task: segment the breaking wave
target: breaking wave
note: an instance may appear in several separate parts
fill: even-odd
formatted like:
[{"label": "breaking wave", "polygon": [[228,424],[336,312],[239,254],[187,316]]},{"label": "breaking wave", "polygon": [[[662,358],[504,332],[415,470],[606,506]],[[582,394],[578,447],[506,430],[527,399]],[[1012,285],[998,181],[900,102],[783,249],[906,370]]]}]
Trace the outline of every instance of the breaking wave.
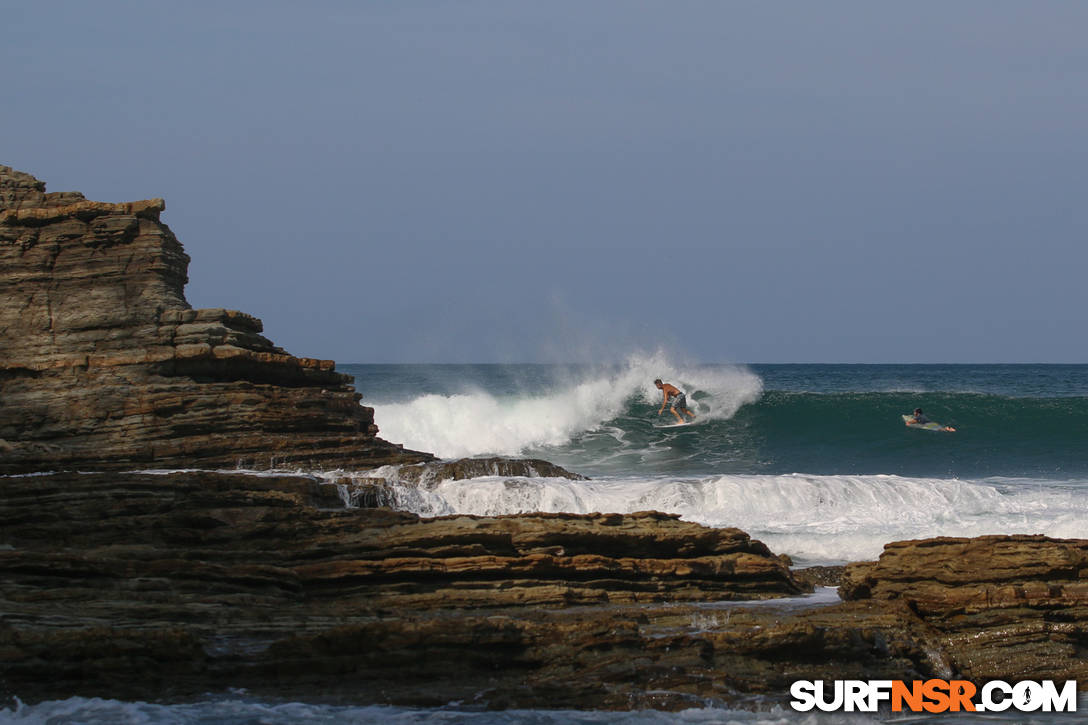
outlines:
[{"label": "breaking wave", "polygon": [[570,372],[542,390],[521,391],[491,390],[480,387],[453,394],[431,393],[400,402],[373,405],[384,438],[447,458],[490,454],[517,455],[531,450],[564,445],[581,434],[600,429],[603,425],[631,413],[632,407],[648,410],[660,401],[661,394],[651,382],[658,376],[682,388],[688,395],[689,403],[705,421],[730,419],[741,406],[759,399],[763,386],[759,377],[742,367],[680,367],[670,362],[663,353],[633,356],[622,366]]},{"label": "breaking wave", "polygon": [[488,477],[462,481],[444,481],[433,487],[394,486],[392,506],[427,516],[458,514],[497,515],[534,512],[623,513],[652,510],[678,514],[684,519],[714,527],[739,527],[777,551],[808,563],[833,563],[875,558],[888,541],[941,536],[970,536],[1019,533],[1076,538],[1088,537],[1088,497],[1083,496],[1085,481],[1074,481],[1064,487],[1013,479],[973,482],[880,475],[866,476],[792,475],[733,475],[694,479],[623,479],[578,481],[556,478],[514,478]]}]

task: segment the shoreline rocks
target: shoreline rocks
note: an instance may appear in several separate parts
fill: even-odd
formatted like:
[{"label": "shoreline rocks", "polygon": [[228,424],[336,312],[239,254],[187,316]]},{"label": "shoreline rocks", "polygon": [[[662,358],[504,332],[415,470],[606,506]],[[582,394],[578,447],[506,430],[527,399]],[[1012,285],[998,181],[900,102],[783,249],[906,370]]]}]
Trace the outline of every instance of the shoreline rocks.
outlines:
[{"label": "shoreline rocks", "polygon": [[1088,540],[1057,539],[1036,535],[1011,535],[970,538],[943,538],[887,543],[879,561],[849,564],[844,572],[840,592],[847,601],[901,602],[934,629],[953,669],[968,679],[1076,679],[1088,686]]},{"label": "shoreline rocks", "polygon": [[107,473],[0,476],[0,700],[16,696],[25,702],[80,696],[174,702],[241,687],[254,696],[427,707],[460,700],[465,706],[495,708],[662,709],[787,701],[789,684],[798,679],[1084,679],[1088,602],[1082,583],[1088,541],[1013,536],[889,543],[880,561],[848,565],[841,574],[844,602],[805,598],[807,576],[835,576],[836,570],[794,573],[760,542],[735,529],[709,529],[663,513],[421,517],[390,509],[343,509],[336,487],[313,476],[217,472]]},{"label": "shoreline rocks", "polygon": [[444,481],[457,481],[481,477],[498,476],[513,479],[505,482],[505,486],[516,486],[518,478],[554,477],[572,480],[589,480],[583,476],[546,461],[538,459],[516,459],[489,457],[383,467],[342,476],[336,482],[341,488],[341,496],[347,505],[365,508],[387,507],[420,511],[418,492],[431,490]]},{"label": "shoreline rocks", "polygon": [[[459,687],[480,688],[504,662],[512,663],[507,678],[529,678],[497,696],[518,702],[535,669],[566,668],[568,685],[588,674],[568,661],[580,649],[587,667],[646,646],[645,659],[664,645],[639,629],[646,610],[673,622],[680,604],[795,596],[805,591],[781,560],[737,529],[709,529],[666,514],[539,514],[496,517],[452,516],[427,519],[386,509],[329,509],[328,485],[306,476],[191,472],[154,475],[146,473],[56,474],[0,477],[0,612],[0,696],[17,696],[26,702],[77,695],[126,698],[182,698],[227,687],[248,687],[255,693],[307,692],[317,671],[326,674],[320,690],[350,701],[420,703],[435,696],[427,674],[441,662],[464,670]],[[399,681],[404,696],[383,696],[388,679]]]},{"label": "shoreline rocks", "polygon": [[263,323],[251,315],[229,309],[192,309],[184,297],[189,259],[173,232],[158,219],[165,206],[162,198],[118,204],[88,201],[79,192],[45,193],[45,184],[29,175],[0,165],[0,326],[5,336],[0,369],[0,473],[74,469],[129,470],[136,468],[234,467],[269,468],[286,465],[364,468],[435,460],[430,454],[408,450],[378,438],[371,408],[362,406],[351,376],[336,373],[334,362],[292,356],[261,335]]}]

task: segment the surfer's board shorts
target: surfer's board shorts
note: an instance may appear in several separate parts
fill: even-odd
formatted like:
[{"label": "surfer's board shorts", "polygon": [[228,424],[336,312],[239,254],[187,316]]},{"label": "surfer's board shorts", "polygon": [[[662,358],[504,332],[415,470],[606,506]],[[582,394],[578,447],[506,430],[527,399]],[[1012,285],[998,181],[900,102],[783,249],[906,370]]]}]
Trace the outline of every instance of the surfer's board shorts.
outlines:
[{"label": "surfer's board shorts", "polygon": [[686,399],[686,395],[681,392],[672,398],[670,405],[670,410],[687,410]]}]

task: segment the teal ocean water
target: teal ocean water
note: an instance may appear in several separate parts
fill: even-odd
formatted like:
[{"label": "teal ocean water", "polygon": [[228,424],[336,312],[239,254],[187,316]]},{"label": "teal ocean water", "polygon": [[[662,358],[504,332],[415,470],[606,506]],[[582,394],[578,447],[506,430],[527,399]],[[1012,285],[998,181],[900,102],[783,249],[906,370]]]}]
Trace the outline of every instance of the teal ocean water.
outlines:
[{"label": "teal ocean water", "polygon": [[[708,474],[881,474],[975,478],[990,476],[1059,478],[1088,476],[1088,365],[793,365],[703,366],[657,373],[651,361],[637,361],[628,367],[604,368],[517,365],[341,366],[354,376],[367,404],[377,407],[377,421],[387,439],[447,455],[539,455],[591,475]],[[658,374],[682,388],[700,417],[691,428],[663,432],[653,426],[672,419],[657,416],[661,396],[651,383]],[[957,435],[922,435],[904,428],[900,415],[922,406],[930,418],[957,427]]]},{"label": "teal ocean water", "polygon": [[[1088,538],[1088,365],[680,365],[660,354],[632,357],[623,364],[606,366],[502,365],[347,365],[386,439],[443,456],[520,455],[544,458],[591,477],[591,481],[489,478],[442,484],[427,493],[404,487],[390,503],[422,515],[663,510],[711,526],[738,526],[801,564],[831,564],[875,558],[888,541],[932,536],[1031,533]],[[682,388],[699,418],[691,425],[661,429],[669,414],[658,417],[661,394],[651,383],[657,376]],[[930,418],[957,428],[955,434],[906,428],[900,416],[920,406]]]}]

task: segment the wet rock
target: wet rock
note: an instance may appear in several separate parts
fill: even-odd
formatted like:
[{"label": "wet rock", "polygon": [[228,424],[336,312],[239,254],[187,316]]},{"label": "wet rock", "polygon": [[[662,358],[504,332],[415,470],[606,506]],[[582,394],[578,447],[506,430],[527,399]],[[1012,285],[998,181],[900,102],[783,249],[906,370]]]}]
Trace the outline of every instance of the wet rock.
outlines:
[{"label": "wet rock", "polygon": [[1055,539],[1042,536],[1017,535],[970,538],[940,538],[889,543],[877,562],[858,563],[847,566],[840,591],[845,600],[900,601],[935,630],[952,668],[960,675],[974,679],[1067,679],[1088,680],[1088,659],[1085,655],[1088,638],[1088,541]]},{"label": "wet rock", "polygon": [[804,600],[805,585],[767,547],[736,529],[708,529],[662,513],[421,518],[401,511],[330,507],[338,487],[315,477],[188,472],[159,475],[140,473],[58,474],[0,478],[0,696],[32,701],[76,695],[171,701],[242,686],[256,695],[344,702],[434,706],[454,701],[490,708],[684,709],[695,704],[743,704],[756,695],[783,702],[796,679],[1071,678],[1084,672],[1084,603],[1078,591],[1086,542],[1014,536],[891,544],[880,562],[848,566],[841,588],[851,600],[829,605],[827,596]]},{"label": "wet rock", "polygon": [[813,586],[839,587],[845,567],[841,566],[812,566],[793,570],[792,571],[794,575],[799,581],[803,581]]},{"label": "wet rock", "polygon": [[397,466],[386,466],[343,476],[336,481],[341,488],[341,497],[348,506],[367,508],[387,507],[420,510],[412,503],[418,503],[418,492],[430,490],[445,481],[466,480],[481,477],[502,477],[507,488],[517,487],[527,479],[546,477],[558,477],[574,480],[588,480],[584,477],[544,460],[490,457]]},{"label": "wet rock", "polygon": [[[57,474],[0,478],[0,653],[0,694],[26,700],[77,695],[134,698],[185,696],[232,686],[253,687],[255,692],[303,692],[322,676],[322,690],[355,701],[388,701],[378,685],[396,679],[400,702],[424,702],[442,689],[428,684],[429,673],[457,662],[450,688],[479,687],[500,663],[513,663],[509,678],[524,676],[526,667],[548,670],[532,687],[543,693],[584,680],[588,668],[611,667],[616,678],[631,671],[630,653],[678,662],[706,649],[671,632],[681,603],[758,600],[799,594],[803,589],[768,548],[736,529],[708,529],[661,513],[422,518],[389,510],[325,509],[332,486],[312,477],[189,472],[160,475],[133,473]],[[667,640],[641,630],[642,607],[659,607]],[[496,698],[528,703],[511,682]]]},{"label": "wet rock", "polygon": [[555,477],[573,480],[589,480],[585,477],[544,460],[536,459],[517,459],[497,457],[484,458],[466,458],[453,461],[425,463],[402,466],[390,473],[390,479],[400,483],[411,483],[427,488],[443,481],[452,480],[462,480],[488,476],[537,478],[538,477]]}]

